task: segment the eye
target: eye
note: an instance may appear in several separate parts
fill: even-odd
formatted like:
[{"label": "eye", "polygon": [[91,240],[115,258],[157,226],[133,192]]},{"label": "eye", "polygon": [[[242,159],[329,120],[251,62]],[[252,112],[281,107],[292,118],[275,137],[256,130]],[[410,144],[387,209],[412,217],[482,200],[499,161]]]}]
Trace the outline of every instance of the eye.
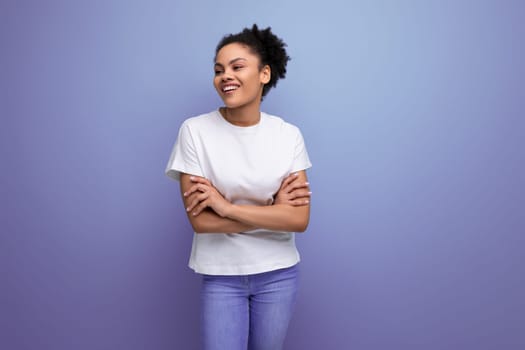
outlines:
[{"label": "eye", "polygon": [[243,68],[244,67],[239,65],[237,66],[233,66],[233,68],[235,71],[239,70]]},{"label": "eye", "polygon": [[222,70],[217,70],[217,69],[214,71],[215,75],[218,75],[222,73]]}]

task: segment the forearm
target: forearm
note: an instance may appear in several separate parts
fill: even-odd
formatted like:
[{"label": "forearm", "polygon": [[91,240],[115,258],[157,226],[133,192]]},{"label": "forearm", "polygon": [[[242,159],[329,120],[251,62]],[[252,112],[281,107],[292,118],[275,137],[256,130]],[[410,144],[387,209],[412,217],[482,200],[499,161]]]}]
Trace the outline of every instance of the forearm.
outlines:
[{"label": "forearm", "polygon": [[[294,189],[300,189],[308,185],[305,172],[301,171],[294,176],[292,181],[286,181],[276,196],[276,204],[267,206],[245,205],[236,205],[229,202],[204,178],[185,174],[181,174],[181,191],[190,222],[197,233],[225,233],[244,232],[262,228],[275,231],[296,232],[305,232],[309,219],[309,200],[300,200],[299,205],[293,202],[293,198],[309,196],[310,192],[298,195]],[[290,196],[291,200],[284,200]],[[294,184],[295,180],[300,182]]]},{"label": "forearm", "polygon": [[296,232],[302,232],[306,230],[309,220],[309,205],[296,207],[280,204],[268,206],[236,205],[231,204],[225,216],[225,217],[244,224],[275,231]]},{"label": "forearm", "polygon": [[[220,216],[210,208],[206,208],[197,215],[194,215],[193,211],[187,213],[191,225],[196,233],[235,233],[249,231],[255,229],[253,226]],[[185,208],[189,208],[188,207],[197,194],[195,194],[188,196],[184,195],[187,190],[191,187],[191,176],[187,174],[181,174],[181,189],[183,201]]]},{"label": "forearm", "polygon": [[209,209],[206,209],[196,216],[194,216],[190,213],[188,214],[189,220],[193,228],[196,233],[236,233],[248,231],[255,229],[257,227],[228,218],[219,216],[213,211]]}]

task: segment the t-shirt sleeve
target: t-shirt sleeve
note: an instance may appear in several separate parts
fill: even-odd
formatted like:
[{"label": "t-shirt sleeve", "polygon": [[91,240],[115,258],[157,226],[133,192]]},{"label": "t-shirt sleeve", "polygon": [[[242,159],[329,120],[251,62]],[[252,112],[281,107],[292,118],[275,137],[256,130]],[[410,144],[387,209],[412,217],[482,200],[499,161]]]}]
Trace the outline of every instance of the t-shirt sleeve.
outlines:
[{"label": "t-shirt sleeve", "polygon": [[309,158],[305,144],[302,134],[298,128],[296,128],[295,147],[294,152],[294,156],[293,165],[291,171],[292,172],[303,170],[310,168],[312,165]]},{"label": "t-shirt sleeve", "polygon": [[189,125],[185,122],[181,127],[176,141],[169,159],[165,172],[166,175],[175,180],[180,181],[180,173],[185,173],[200,176],[202,176],[202,171],[198,159],[197,152]]}]

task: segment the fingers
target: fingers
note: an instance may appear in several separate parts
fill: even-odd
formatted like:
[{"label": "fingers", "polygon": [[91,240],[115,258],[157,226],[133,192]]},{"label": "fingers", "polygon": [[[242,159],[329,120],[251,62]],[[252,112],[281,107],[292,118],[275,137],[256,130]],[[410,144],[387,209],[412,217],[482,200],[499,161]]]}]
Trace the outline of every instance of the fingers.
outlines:
[{"label": "fingers", "polygon": [[200,183],[196,183],[198,184],[193,185],[190,189],[183,194],[185,198],[189,196],[196,191],[205,192],[209,189],[209,185],[204,184]]},{"label": "fingers", "polygon": [[210,186],[212,186],[208,179],[204,178],[205,177],[194,176],[190,176],[190,181],[191,181],[195,183],[199,183],[204,184]]},{"label": "fingers", "polygon": [[312,193],[311,191],[305,190],[295,190],[290,193],[290,200],[310,198]]},{"label": "fingers", "polygon": [[285,188],[296,179],[297,179],[298,175],[298,173],[291,173],[293,174],[289,174],[283,181],[280,187],[280,189],[284,189]]},{"label": "fingers", "polygon": [[302,178],[300,172],[296,172],[287,176],[282,182],[279,191],[275,194],[274,199],[274,204],[285,204],[295,206],[301,206],[306,205],[310,203],[310,198],[312,193],[309,189],[309,182]]},{"label": "fingers", "polygon": [[296,196],[300,193],[305,193],[309,192],[309,183],[307,182],[302,182],[295,181],[282,191],[288,195],[292,195],[292,194]]},{"label": "fingers", "polygon": [[308,199],[295,199],[288,202],[293,206],[304,206],[309,204],[310,202],[310,200]]},{"label": "fingers", "polygon": [[297,190],[305,188],[308,189],[309,185],[309,182],[305,182],[301,183],[299,182],[295,182],[288,186],[288,188],[284,190],[288,193],[290,193]]},{"label": "fingers", "polygon": [[207,200],[205,201],[200,202],[200,204],[196,206],[192,213],[193,216],[196,216],[200,214],[208,205]]},{"label": "fingers", "polygon": [[[190,203],[186,209],[187,212],[194,210],[194,213],[192,214],[197,215],[195,212],[196,208],[206,202],[206,201],[209,197],[209,193],[205,192],[198,195],[194,197],[191,203]],[[205,208],[201,208],[199,212],[201,211]],[[203,206],[206,207],[206,205]]]},{"label": "fingers", "polygon": [[293,173],[286,177],[281,186],[280,190],[284,191],[285,193],[289,193],[295,190],[300,188],[304,188],[309,186],[309,182],[300,182],[296,181],[299,175],[298,173]]},{"label": "fingers", "polygon": [[190,201],[186,209],[187,212],[194,216],[199,215],[205,208],[209,207],[216,211],[216,207],[219,200],[223,198],[211,184],[210,181],[202,177],[190,176],[190,179],[194,184],[182,195]]}]

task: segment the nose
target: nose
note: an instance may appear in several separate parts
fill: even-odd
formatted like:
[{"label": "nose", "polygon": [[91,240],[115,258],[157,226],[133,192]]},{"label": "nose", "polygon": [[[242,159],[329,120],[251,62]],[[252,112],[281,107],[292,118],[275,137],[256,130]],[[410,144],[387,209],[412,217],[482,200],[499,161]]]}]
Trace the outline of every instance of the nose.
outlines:
[{"label": "nose", "polygon": [[231,67],[225,67],[225,68],[221,75],[221,81],[229,81],[233,79],[233,71]]},{"label": "nose", "polygon": [[226,71],[222,74],[221,79],[222,83],[223,82],[232,80],[233,79],[228,71]]}]

